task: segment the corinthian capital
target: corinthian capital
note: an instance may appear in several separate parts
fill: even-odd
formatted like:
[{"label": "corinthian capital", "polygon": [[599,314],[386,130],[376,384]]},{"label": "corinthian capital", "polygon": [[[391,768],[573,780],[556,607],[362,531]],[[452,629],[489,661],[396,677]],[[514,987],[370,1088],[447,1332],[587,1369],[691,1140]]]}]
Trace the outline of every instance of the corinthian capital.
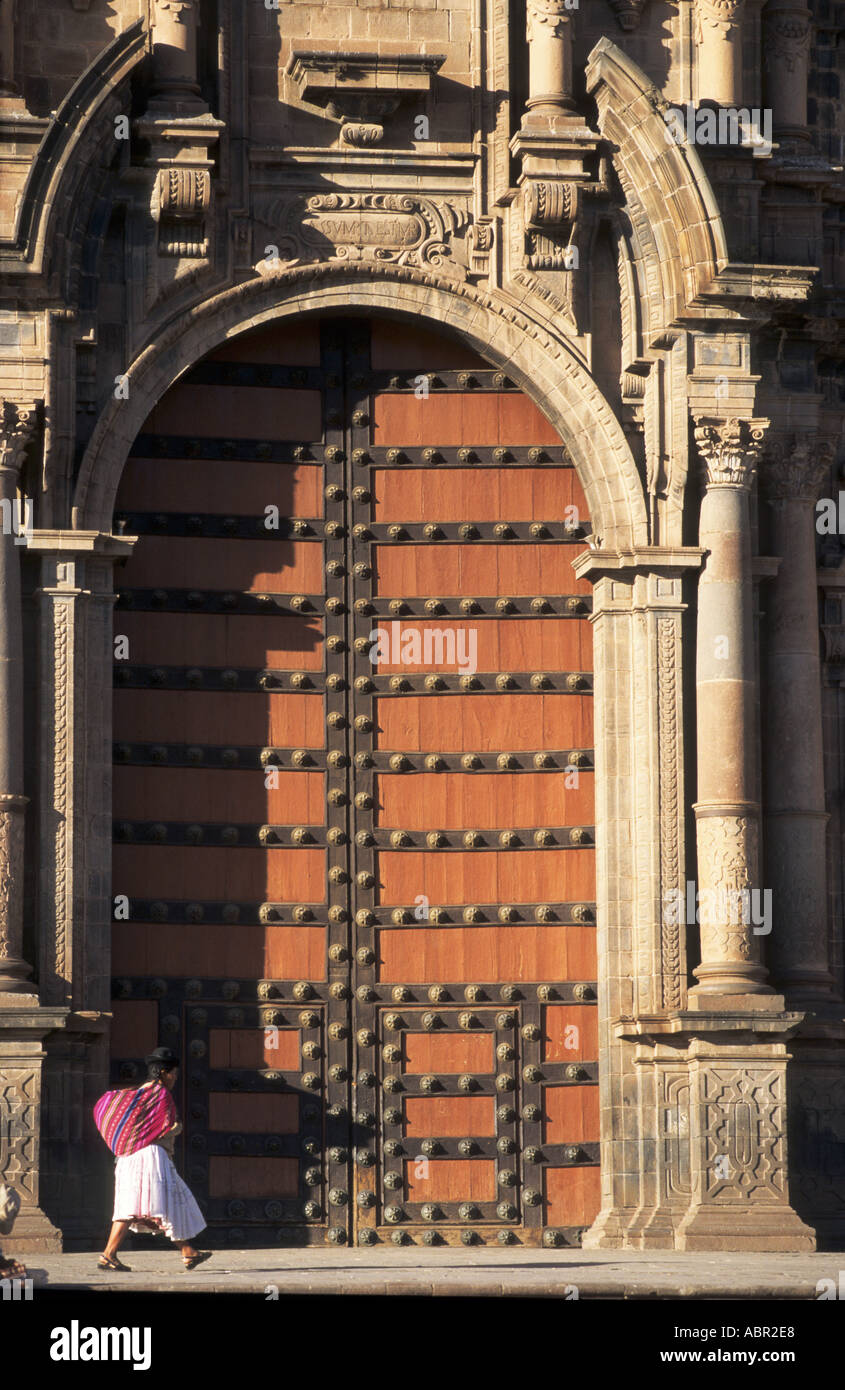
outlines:
[{"label": "corinthian capital", "polygon": [[728,37],[739,28],[744,0],[695,0],[696,40],[699,44],[703,41],[702,28],[707,28],[718,31],[723,37]]},{"label": "corinthian capital", "polygon": [[697,416],[694,421],[694,435],[700,457],[704,466],[706,487],[733,486],[750,490],[766,430],[769,424],[767,419],[742,420],[735,418],[721,420]]},{"label": "corinthian capital", "polygon": [[566,34],[571,11],[574,7],[571,0],[568,5],[565,0],[527,0],[527,38],[529,42],[547,37],[563,38]]},{"label": "corinthian capital", "polygon": [[765,497],[770,501],[797,500],[809,503],[814,502],[828,474],[834,455],[834,448],[831,441],[814,433],[800,436],[788,435],[771,438],[766,441],[760,469],[760,485]]},{"label": "corinthian capital", "polygon": [[2,401],[2,426],[0,426],[0,471],[10,471],[17,475],[23,463],[26,450],[35,433],[38,415],[35,403],[21,403]]}]

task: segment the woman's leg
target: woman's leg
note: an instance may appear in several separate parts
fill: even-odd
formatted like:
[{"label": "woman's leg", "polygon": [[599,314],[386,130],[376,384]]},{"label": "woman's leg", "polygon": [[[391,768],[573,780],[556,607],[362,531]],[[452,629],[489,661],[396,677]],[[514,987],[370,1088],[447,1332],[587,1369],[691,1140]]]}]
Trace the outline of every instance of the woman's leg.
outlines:
[{"label": "woman's leg", "polygon": [[190,1241],[180,1243],[181,1254],[183,1259],[187,1260],[195,1257],[198,1253],[196,1249]]},{"label": "woman's leg", "polygon": [[107,1245],[104,1254],[106,1258],[114,1258],[124,1240],[131,1223],[131,1219],[113,1221]]}]

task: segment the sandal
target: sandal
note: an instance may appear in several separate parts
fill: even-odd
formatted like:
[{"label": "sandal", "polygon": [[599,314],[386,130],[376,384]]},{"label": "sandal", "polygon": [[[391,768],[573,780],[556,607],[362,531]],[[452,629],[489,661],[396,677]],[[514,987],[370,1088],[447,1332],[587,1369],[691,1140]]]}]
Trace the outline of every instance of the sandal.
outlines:
[{"label": "sandal", "polygon": [[19,1262],[10,1258],[0,1258],[0,1279],[19,1278],[17,1279],[27,1278],[26,1267]]},{"label": "sandal", "polygon": [[104,1254],[98,1259],[98,1268],[105,1270],[119,1271],[124,1272],[131,1272],[131,1267],[125,1265],[116,1257],[109,1257]]},{"label": "sandal", "polygon": [[183,1257],[183,1261],[186,1271],[194,1269],[197,1265],[210,1259],[213,1253],[212,1251],[201,1251],[192,1257]]}]

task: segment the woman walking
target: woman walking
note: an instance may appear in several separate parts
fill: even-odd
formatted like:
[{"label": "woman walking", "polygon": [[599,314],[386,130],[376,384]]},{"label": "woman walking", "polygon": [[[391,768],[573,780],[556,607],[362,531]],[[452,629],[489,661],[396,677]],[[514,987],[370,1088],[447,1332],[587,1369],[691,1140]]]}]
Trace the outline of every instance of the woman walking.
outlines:
[{"label": "woman walking", "polygon": [[192,1194],[177,1173],[171,1155],[176,1136],[181,1130],[171,1093],[177,1077],[179,1058],[167,1048],[158,1048],[145,1058],[148,1079],[141,1088],[106,1093],[95,1109],[95,1119],[102,1136],[116,1155],[113,1223],[107,1245],[98,1262],[101,1269],[128,1271],[116,1255],[128,1230],[160,1232],[180,1246],[186,1271],[211,1257],[211,1251],[197,1251],[191,1240],[207,1225]]}]

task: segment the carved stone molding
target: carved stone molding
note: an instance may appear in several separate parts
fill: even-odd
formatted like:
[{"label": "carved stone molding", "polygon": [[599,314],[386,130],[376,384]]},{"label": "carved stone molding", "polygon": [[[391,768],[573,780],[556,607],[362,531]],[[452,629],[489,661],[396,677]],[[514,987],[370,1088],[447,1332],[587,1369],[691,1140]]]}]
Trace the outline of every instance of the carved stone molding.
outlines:
[{"label": "carved stone molding", "polygon": [[770,437],[765,441],[759,473],[759,482],[763,494],[769,501],[794,500],[810,503],[815,501],[821,487],[827,478],[835,454],[832,441],[814,434],[800,436]]},{"label": "carved stone molding", "polygon": [[699,454],[704,466],[704,479],[707,487],[720,486],[732,486],[750,490],[769,421],[765,419],[742,420],[735,418],[720,421],[696,416],[694,435]]}]

